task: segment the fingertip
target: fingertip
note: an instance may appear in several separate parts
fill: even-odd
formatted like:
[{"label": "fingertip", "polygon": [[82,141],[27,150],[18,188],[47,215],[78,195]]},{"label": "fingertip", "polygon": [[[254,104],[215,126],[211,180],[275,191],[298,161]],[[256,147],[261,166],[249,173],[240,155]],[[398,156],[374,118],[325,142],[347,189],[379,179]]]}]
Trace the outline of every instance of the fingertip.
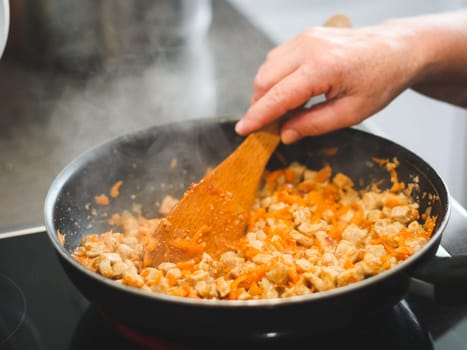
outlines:
[{"label": "fingertip", "polygon": [[300,139],[301,137],[300,133],[296,130],[294,129],[286,129],[281,132],[281,141],[285,144],[290,144]]},{"label": "fingertip", "polygon": [[235,130],[237,134],[242,135],[246,134],[245,125],[244,119],[240,119],[236,124],[235,126]]}]

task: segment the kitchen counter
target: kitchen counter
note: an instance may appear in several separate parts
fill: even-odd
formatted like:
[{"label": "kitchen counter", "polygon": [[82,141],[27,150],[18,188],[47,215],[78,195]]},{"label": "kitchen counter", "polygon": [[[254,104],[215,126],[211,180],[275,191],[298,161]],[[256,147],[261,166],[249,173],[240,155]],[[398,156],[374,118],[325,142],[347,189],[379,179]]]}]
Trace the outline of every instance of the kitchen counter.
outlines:
[{"label": "kitchen counter", "polygon": [[[273,46],[271,41],[225,1],[213,1],[211,26],[205,36],[188,45],[159,49],[133,43],[130,50],[97,64],[90,64],[88,60],[71,59],[67,62],[53,65],[35,61],[26,55],[17,55],[17,43],[10,43],[0,66],[0,232],[42,225],[42,209],[47,190],[56,174],[74,157],[109,138],[132,130],[144,128],[154,124],[185,119],[238,115],[245,111],[249,101],[252,80],[267,51]],[[135,22],[131,29],[133,33],[144,32],[146,23],[141,22],[140,26]]]}]

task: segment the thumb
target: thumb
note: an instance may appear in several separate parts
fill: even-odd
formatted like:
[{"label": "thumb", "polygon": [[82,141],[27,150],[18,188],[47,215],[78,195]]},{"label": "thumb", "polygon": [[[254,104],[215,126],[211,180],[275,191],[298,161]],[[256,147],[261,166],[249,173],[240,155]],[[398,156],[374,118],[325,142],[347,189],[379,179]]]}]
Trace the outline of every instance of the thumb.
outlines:
[{"label": "thumb", "polygon": [[320,135],[338,129],[357,124],[370,115],[364,112],[359,108],[360,104],[355,98],[344,96],[318,104],[308,109],[302,109],[298,111],[283,124],[281,128],[281,138],[283,143],[288,144],[292,143],[306,136],[311,136]]}]

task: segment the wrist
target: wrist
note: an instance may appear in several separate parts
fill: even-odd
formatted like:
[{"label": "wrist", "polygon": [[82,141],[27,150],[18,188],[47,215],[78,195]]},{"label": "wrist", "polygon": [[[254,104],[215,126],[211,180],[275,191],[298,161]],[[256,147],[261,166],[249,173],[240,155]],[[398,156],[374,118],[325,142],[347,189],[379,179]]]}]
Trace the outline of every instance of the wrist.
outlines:
[{"label": "wrist", "polygon": [[410,85],[431,82],[456,81],[462,81],[465,85],[465,80],[467,77],[467,48],[467,11],[461,11],[422,16],[402,19],[390,20],[382,25],[396,27],[405,34],[403,38],[411,48],[407,59],[413,62],[414,70]]}]

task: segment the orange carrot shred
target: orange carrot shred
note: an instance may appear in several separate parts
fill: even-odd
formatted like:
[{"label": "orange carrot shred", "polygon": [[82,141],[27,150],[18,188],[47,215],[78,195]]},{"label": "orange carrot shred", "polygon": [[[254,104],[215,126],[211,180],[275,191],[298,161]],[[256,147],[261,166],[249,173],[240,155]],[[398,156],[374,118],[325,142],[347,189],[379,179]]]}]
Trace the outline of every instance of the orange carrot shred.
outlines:
[{"label": "orange carrot shred", "polygon": [[106,206],[110,204],[110,201],[107,195],[103,194],[95,196],[95,203],[98,205],[102,206]]},{"label": "orange carrot shred", "polygon": [[109,193],[112,198],[117,198],[119,196],[120,192],[120,188],[123,184],[123,181],[119,180],[121,181],[117,181],[111,188]]}]

